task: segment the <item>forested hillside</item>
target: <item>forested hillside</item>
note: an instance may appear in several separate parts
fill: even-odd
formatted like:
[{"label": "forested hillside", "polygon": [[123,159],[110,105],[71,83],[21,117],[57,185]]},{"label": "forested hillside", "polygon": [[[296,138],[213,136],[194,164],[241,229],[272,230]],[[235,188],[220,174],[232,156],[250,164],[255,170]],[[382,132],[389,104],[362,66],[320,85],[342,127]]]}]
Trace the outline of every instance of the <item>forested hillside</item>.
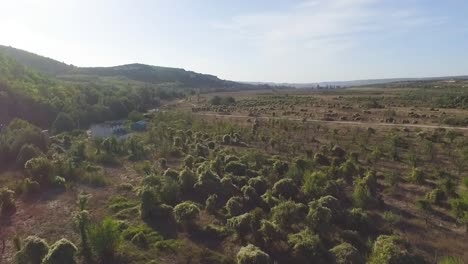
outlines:
[{"label": "forested hillside", "polygon": [[80,81],[63,81],[41,74],[22,65],[9,58],[0,55],[0,123],[7,123],[14,118],[20,118],[31,122],[43,128],[49,128],[61,113],[61,119],[66,121],[68,129],[82,128],[94,122],[100,122],[106,120],[126,117],[130,112],[137,109],[141,110],[158,105],[160,99],[169,99],[183,96],[183,92],[178,90],[140,83],[133,83],[108,80],[104,81],[97,80],[88,82]]},{"label": "forested hillside", "polygon": [[140,64],[132,64],[113,67],[87,68],[76,67],[25,51],[0,45],[0,124],[5,124],[14,118],[24,119],[43,128],[50,128],[61,112],[59,120],[64,121],[66,129],[84,128],[92,123],[107,120],[124,118],[133,110],[142,111],[158,106],[161,100],[169,100],[200,92],[229,89],[247,89],[255,86],[222,80],[215,76],[197,73],[181,69],[151,66]]}]

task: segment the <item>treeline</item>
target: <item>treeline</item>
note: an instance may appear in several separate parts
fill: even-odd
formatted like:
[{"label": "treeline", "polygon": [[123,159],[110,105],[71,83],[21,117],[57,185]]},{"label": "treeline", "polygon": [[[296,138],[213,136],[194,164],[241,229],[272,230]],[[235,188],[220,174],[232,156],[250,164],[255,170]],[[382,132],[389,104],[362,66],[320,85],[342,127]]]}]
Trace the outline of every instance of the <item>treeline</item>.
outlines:
[{"label": "treeline", "polygon": [[0,55],[0,124],[6,124],[15,118],[21,118],[45,129],[50,128],[61,112],[72,120],[72,128],[84,128],[93,123],[108,120],[124,118],[133,110],[144,111],[151,107],[157,107],[161,100],[169,100],[184,97],[187,90],[176,89],[142,83],[133,83],[110,79],[105,81],[94,82],[90,81],[83,82],[69,81],[61,81],[47,77],[31,70],[17,63],[13,60]]}]

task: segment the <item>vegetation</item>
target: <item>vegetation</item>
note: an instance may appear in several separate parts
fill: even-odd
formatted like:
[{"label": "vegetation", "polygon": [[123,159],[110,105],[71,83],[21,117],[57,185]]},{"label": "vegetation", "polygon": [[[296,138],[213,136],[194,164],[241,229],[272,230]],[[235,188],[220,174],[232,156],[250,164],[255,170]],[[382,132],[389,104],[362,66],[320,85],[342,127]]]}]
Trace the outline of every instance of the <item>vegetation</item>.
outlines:
[{"label": "vegetation", "polygon": [[[449,87],[445,92],[451,95],[439,100],[427,99],[422,92],[440,95],[434,86],[414,87],[407,91],[394,88],[353,90],[275,92],[227,97],[212,93],[197,92],[208,77],[168,87],[159,83],[186,73],[141,65],[88,69],[57,65],[60,78],[40,74],[3,57],[0,61],[0,98],[18,102],[7,107],[6,124],[0,128],[0,205],[2,216],[1,228],[18,228],[20,235],[41,234],[46,240],[36,237],[14,240],[8,232],[6,239],[15,241],[17,252],[5,252],[8,262],[29,263],[310,263],[433,263],[435,251],[454,256],[440,261],[463,261],[464,248],[460,239],[468,225],[468,195],[466,183],[467,140],[465,130],[429,127],[432,123],[445,124],[449,114],[457,117],[466,114],[462,101],[458,102],[452,95],[460,95],[460,87]],[[83,131],[89,123],[128,117],[128,124],[143,119],[147,121],[147,130],[130,133],[127,137],[91,138]],[[146,109],[160,106],[164,110],[144,115]],[[90,75],[97,75],[96,80],[83,83]],[[114,75],[125,76],[125,81],[115,79]],[[347,119],[366,123],[347,123]],[[169,100],[183,97],[174,104]],[[444,110],[435,111],[444,104]]]}]

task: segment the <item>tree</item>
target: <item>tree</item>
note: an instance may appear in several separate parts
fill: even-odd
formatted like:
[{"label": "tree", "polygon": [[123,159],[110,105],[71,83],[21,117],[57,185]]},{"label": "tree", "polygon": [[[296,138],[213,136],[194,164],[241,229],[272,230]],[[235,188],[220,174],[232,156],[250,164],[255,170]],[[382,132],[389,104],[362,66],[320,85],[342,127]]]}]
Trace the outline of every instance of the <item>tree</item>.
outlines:
[{"label": "tree", "polygon": [[364,262],[359,252],[355,247],[350,244],[345,242],[330,249],[330,252],[334,260],[334,263],[339,264],[363,264]]},{"label": "tree", "polygon": [[304,230],[298,233],[289,235],[288,239],[288,243],[292,249],[294,258],[297,262],[295,263],[325,263],[325,252],[322,244],[319,237],[310,230],[305,228]]},{"label": "tree", "polygon": [[252,230],[252,224],[251,226],[252,219],[252,215],[249,213],[244,213],[244,214],[232,217],[233,218],[228,219],[227,225],[235,230],[241,239],[244,235]]},{"label": "tree", "polygon": [[275,183],[272,189],[273,190],[273,194],[279,197],[282,197],[286,199],[294,198],[297,194],[298,193],[298,189],[296,185],[293,180],[289,178],[285,178],[280,180]]},{"label": "tree", "polygon": [[90,244],[92,248],[100,263],[104,264],[107,263],[114,263],[115,257],[121,245],[122,241],[122,236],[119,227],[119,222],[111,218],[106,218],[100,223],[96,224],[90,228],[89,234]]},{"label": "tree", "polygon": [[270,264],[271,262],[270,256],[264,252],[259,248],[251,244],[248,245],[243,247],[239,250],[239,251],[237,255],[237,263],[240,264]]},{"label": "tree", "polygon": [[75,127],[75,123],[70,115],[62,112],[58,114],[52,126],[54,131],[57,133],[65,132],[73,130]]},{"label": "tree", "polygon": [[312,230],[318,233],[323,234],[327,233],[330,228],[330,223],[332,219],[332,212],[329,208],[321,206],[322,205],[316,205],[314,206],[309,208],[309,212],[307,216],[307,220],[308,224],[311,229]]},{"label": "tree", "polygon": [[34,236],[29,236],[23,241],[23,245],[24,245],[22,249],[16,253],[15,258],[17,264],[41,264],[49,249],[46,241],[38,237]]},{"label": "tree", "polygon": [[396,236],[380,235],[374,243],[371,254],[368,261],[369,264],[382,264],[405,263],[413,263],[415,262],[410,262],[411,258],[406,244],[400,237]]},{"label": "tree", "polygon": [[307,213],[307,207],[302,204],[296,203],[293,201],[289,200],[281,203],[271,209],[272,220],[277,224],[283,229],[292,229],[294,224],[298,224],[303,220]]},{"label": "tree", "polygon": [[186,201],[179,204],[174,207],[174,215],[177,222],[187,228],[189,228],[194,225],[195,220],[198,218],[200,211],[199,207],[193,203],[191,202]]},{"label": "tree", "polygon": [[48,253],[45,257],[42,264],[62,264],[66,263],[68,264],[72,264],[76,263],[75,259],[75,255],[77,251],[76,247],[73,243],[66,239],[62,238],[51,246]]}]

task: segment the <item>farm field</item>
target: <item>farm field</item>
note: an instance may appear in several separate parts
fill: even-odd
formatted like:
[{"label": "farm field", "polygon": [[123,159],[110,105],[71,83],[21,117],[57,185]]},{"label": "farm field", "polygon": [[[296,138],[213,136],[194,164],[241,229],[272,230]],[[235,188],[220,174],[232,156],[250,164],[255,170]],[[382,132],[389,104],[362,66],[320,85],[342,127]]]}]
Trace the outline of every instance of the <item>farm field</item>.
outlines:
[{"label": "farm field", "polygon": [[[21,143],[18,139],[27,140],[33,150],[17,149],[19,157],[11,162],[23,163],[25,167],[9,166],[1,172],[3,206],[0,233],[5,243],[1,260],[8,264],[21,256],[17,243],[29,243],[26,237],[34,235],[43,239],[53,248],[54,242],[64,238],[76,248],[78,263],[239,263],[253,257],[262,263],[385,263],[462,263],[468,261],[466,250],[468,221],[468,131],[466,126],[468,111],[459,101],[464,81],[445,88],[446,101],[425,99],[425,93],[439,93],[438,83],[425,83],[422,89],[417,83],[400,85],[416,87],[376,87],[321,91],[279,90],[246,91],[200,94],[169,102],[161,107],[161,111],[145,114],[148,129],[124,140],[112,138],[90,138],[82,131],[65,132],[49,139],[40,136],[37,128],[24,121],[15,121],[2,130],[2,138],[12,150]],[[100,238],[113,242],[106,246]],[[17,137],[26,131],[31,134]]]}]

